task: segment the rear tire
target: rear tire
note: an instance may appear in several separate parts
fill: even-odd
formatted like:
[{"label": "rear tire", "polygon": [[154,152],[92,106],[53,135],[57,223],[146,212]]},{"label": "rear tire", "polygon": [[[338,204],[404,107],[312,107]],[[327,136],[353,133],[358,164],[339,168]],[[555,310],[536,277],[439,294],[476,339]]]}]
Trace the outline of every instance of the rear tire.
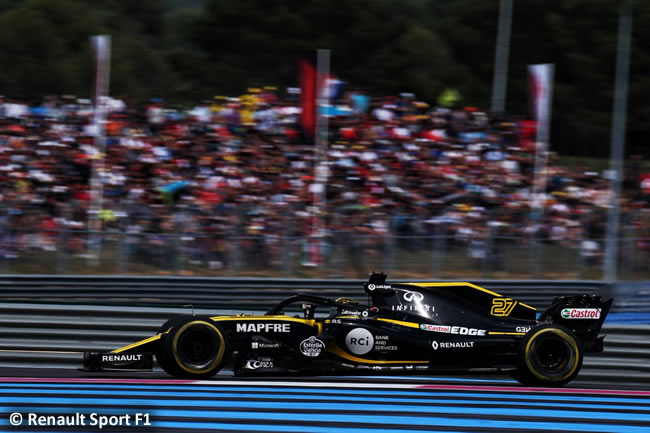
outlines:
[{"label": "rear tire", "polygon": [[168,327],[161,332],[170,331],[164,336],[160,354],[156,354],[160,365],[168,374],[180,378],[210,378],[221,369],[225,360],[227,345],[223,332],[219,326],[208,319],[192,316],[186,316],[169,320],[162,328]]},{"label": "rear tire", "polygon": [[544,325],[532,329],[524,337],[520,344],[517,370],[512,374],[513,378],[526,385],[556,387],[563,386],[575,378],[579,372],[583,361],[583,352],[580,342],[574,333],[565,327],[558,325]]}]

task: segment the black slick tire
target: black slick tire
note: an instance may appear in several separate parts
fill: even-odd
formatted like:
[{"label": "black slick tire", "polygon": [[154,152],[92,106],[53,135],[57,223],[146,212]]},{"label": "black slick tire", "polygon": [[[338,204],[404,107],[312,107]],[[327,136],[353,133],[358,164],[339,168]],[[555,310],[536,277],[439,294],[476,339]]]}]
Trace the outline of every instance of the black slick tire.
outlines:
[{"label": "black slick tire", "polygon": [[568,383],[576,377],[580,370],[583,360],[583,351],[579,340],[572,331],[560,325],[550,324],[552,325],[543,325],[532,329],[525,335],[520,344],[517,362],[517,370],[511,375],[517,380],[525,385],[534,386],[559,387]]},{"label": "black slick tire", "polygon": [[185,316],[168,321],[163,327],[167,326],[166,333],[163,339],[161,350],[157,357],[160,366],[169,374],[178,378],[186,378],[199,379],[211,377],[219,371],[223,365],[227,355],[227,343],[223,331],[218,325],[207,318],[192,316]]},{"label": "black slick tire", "polygon": [[160,367],[167,373],[172,376],[177,377],[180,373],[177,368],[175,368],[173,363],[165,356],[164,345],[165,340],[168,338],[170,332],[174,329],[175,325],[184,321],[194,316],[188,315],[183,315],[174,317],[168,320],[160,327],[159,332],[162,335],[160,344],[155,354],[156,359]]}]

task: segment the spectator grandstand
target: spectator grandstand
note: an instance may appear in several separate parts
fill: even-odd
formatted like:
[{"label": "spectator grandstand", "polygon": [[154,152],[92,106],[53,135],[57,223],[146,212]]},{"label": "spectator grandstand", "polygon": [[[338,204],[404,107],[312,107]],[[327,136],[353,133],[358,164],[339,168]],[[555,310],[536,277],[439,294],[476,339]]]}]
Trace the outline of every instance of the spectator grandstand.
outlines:
[{"label": "spectator grandstand", "polygon": [[[281,98],[275,89],[267,87],[237,98],[214,97],[185,112],[155,99],[139,110],[118,99],[106,99],[105,155],[94,145],[98,131],[90,101],[69,96],[49,97],[36,106],[12,99],[0,100],[0,253],[4,261],[18,259],[27,250],[53,251],[62,248],[70,255],[86,255],[91,238],[87,234],[89,219],[100,218],[102,234],[121,233],[129,256],[166,268],[180,245],[189,264],[217,270],[230,266],[234,256],[254,269],[283,268],[284,239],[300,239],[301,265],[317,267],[329,260],[343,260],[361,273],[366,273],[367,259],[391,253],[387,245],[409,251],[432,250],[434,238],[442,236],[466,250],[467,259],[496,270],[502,266],[505,247],[532,239],[575,249],[586,262],[597,264],[602,254],[606,212],[609,201],[608,180],[601,173],[563,168],[552,157],[546,169],[547,191],[539,197],[531,197],[535,160],[534,125],[516,118],[497,117],[473,107],[436,109],[408,95],[370,99],[357,92],[349,92],[325,111],[330,118],[326,161],[317,161],[313,145],[305,144],[298,125],[299,106],[292,94]],[[633,248],[646,249],[648,225],[647,195],[637,186],[622,199],[624,225],[640,234]],[[95,160],[103,157],[103,206],[96,216],[92,214],[90,183]],[[531,201],[542,207],[541,219],[531,218]],[[323,186],[314,170],[317,164],[328,176]],[[334,259],[333,245],[340,247]]]}]

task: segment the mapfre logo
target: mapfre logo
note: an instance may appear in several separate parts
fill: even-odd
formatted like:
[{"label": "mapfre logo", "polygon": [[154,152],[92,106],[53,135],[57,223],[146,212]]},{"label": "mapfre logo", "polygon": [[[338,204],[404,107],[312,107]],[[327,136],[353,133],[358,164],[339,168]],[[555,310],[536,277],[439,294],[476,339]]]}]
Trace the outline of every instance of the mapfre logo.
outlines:
[{"label": "mapfre logo", "polygon": [[271,332],[276,333],[290,333],[290,324],[286,323],[248,323],[237,323],[236,327],[236,331],[239,332],[258,333],[263,332],[267,333]]},{"label": "mapfre logo", "polygon": [[408,302],[419,302],[423,300],[424,296],[422,293],[410,291],[406,291],[403,295],[403,299]]},{"label": "mapfre logo", "polygon": [[368,353],[372,349],[374,344],[374,340],[373,336],[367,329],[361,328],[355,328],[349,332],[346,336],[345,340],[347,348],[353,353],[357,355],[362,355]]},{"label": "mapfre logo", "polygon": [[561,311],[561,317],[565,319],[599,319],[601,316],[601,308],[566,308]]}]

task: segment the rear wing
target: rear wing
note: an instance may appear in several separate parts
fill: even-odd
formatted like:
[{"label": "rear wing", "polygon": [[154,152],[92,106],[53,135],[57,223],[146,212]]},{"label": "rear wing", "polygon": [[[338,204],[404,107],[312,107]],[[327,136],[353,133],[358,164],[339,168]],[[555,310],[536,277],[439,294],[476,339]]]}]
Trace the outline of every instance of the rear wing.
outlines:
[{"label": "rear wing", "polygon": [[597,337],[599,333],[612,305],[613,299],[603,301],[602,296],[592,295],[582,295],[578,296],[567,296],[555,297],[551,306],[541,314],[537,321],[542,322],[560,324],[572,330],[579,338],[582,343],[585,352],[601,352],[603,344],[603,337]]}]

